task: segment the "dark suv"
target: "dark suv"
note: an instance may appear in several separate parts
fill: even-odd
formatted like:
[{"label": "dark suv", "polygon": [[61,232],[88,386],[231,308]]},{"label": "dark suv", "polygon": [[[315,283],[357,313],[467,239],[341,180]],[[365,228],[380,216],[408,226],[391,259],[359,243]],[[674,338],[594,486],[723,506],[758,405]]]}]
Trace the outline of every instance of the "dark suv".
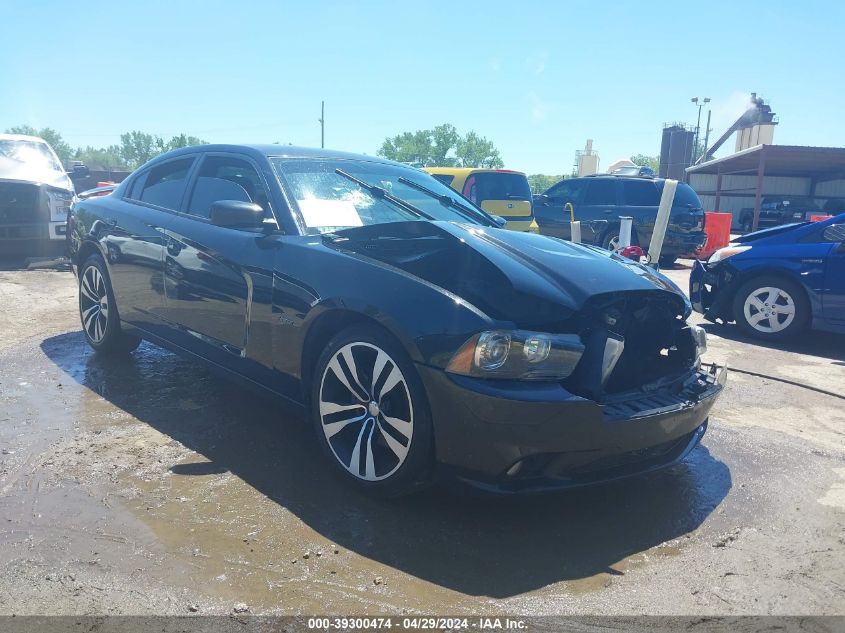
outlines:
[{"label": "dark suv", "polygon": [[[554,185],[534,199],[534,213],[541,233],[566,239],[571,237],[570,226],[571,216],[581,222],[582,242],[615,249],[618,243],[620,216],[633,217],[632,243],[641,245],[646,251],[650,241],[665,180],[646,177],[609,175],[597,175],[566,179]],[[676,192],[660,259],[661,265],[669,265],[679,256],[692,253],[706,242],[704,230],[704,213],[699,198],[692,188],[680,182]],[[571,210],[566,203],[573,205]]]},{"label": "dark suv", "polygon": [[[777,197],[767,197],[762,199],[758,229],[785,224],[809,221],[813,215],[822,215],[826,214],[816,204],[812,198],[800,196],[781,196]],[[753,222],[754,208],[743,208],[740,212],[739,226],[743,232],[750,232]]]}]

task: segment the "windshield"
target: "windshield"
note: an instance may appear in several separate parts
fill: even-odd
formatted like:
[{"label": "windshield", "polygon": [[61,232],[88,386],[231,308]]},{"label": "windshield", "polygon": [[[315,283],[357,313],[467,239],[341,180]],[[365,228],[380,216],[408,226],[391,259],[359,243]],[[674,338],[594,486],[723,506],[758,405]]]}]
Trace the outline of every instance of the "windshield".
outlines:
[{"label": "windshield", "polygon": [[337,159],[290,159],[270,157],[274,169],[295,200],[307,229],[307,234],[327,233],[354,227],[402,221],[426,219],[396,203],[378,196],[337,171],[338,170],[405,202],[433,219],[475,224],[482,224],[441,203],[438,199],[399,180],[404,179],[416,183],[440,196],[447,196],[464,207],[470,207],[469,203],[454,191],[429,175],[418,170],[374,162]]},{"label": "windshield", "polygon": [[63,170],[47,144],[42,142],[22,140],[14,140],[4,139],[0,141],[0,157],[8,158],[23,164],[27,164],[37,168],[54,171],[62,172]]}]

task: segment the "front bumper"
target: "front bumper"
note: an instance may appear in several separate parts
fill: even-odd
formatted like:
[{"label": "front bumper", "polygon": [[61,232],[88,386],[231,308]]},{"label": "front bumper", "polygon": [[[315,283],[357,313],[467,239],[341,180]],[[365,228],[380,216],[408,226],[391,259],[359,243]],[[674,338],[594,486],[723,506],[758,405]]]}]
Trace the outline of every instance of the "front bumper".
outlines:
[{"label": "front bumper", "polygon": [[729,321],[733,320],[732,305],[733,289],[737,286],[729,269],[723,269],[724,264],[709,265],[700,261],[695,261],[690,275],[689,286],[689,295],[691,304],[694,310],[702,314],[711,321],[718,319]]},{"label": "front bumper", "polygon": [[440,464],[474,486],[502,492],[517,492],[579,487],[644,473],[678,463],[698,442],[705,431],[708,413],[725,383],[726,375],[724,368],[714,373],[694,371],[661,389],[643,389],[616,396],[600,403],[574,395],[558,384],[484,380],[452,375],[438,369],[421,366],[420,372],[428,393],[434,423],[437,458]]}]

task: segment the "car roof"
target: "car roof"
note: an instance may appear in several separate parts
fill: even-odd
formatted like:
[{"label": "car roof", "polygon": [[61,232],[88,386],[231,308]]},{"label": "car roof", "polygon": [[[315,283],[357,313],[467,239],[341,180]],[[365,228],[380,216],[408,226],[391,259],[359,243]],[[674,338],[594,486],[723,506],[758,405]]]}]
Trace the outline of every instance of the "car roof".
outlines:
[{"label": "car roof", "polygon": [[[590,179],[601,179],[630,180],[643,181],[664,182],[666,179],[647,175],[634,175],[608,174],[604,173],[600,174],[599,173],[590,175],[571,177],[563,180]],[[680,181],[679,180],[678,185],[688,184]]]},{"label": "car roof", "polygon": [[30,135],[14,134],[10,134],[2,133],[0,136],[0,140],[25,141],[37,142],[49,145],[46,140],[40,137]]},{"label": "car roof", "polygon": [[403,167],[407,169],[415,169],[406,165],[379,157],[334,150],[325,148],[314,148],[275,144],[205,144],[181,148],[164,153],[150,161],[152,163],[186,154],[193,154],[199,152],[229,152],[246,154],[255,157],[279,157],[293,159],[340,159],[365,161]]},{"label": "car roof", "polygon": [[462,168],[444,167],[425,167],[421,169],[427,173],[436,174],[444,174],[460,176],[467,176],[472,173],[503,173],[523,175],[526,173],[508,169],[460,167]]}]

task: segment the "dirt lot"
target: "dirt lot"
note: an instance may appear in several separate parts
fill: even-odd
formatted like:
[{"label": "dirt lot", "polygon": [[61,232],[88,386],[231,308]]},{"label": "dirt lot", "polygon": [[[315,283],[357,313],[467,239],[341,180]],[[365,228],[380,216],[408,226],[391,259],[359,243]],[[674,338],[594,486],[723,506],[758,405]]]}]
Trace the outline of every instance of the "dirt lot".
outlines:
[{"label": "dirt lot", "polygon": [[[316,444],[296,416],[216,378],[198,366],[145,343],[126,361],[96,359],[83,342],[75,309],[75,281],[69,272],[6,270],[0,278],[0,614],[129,614],[250,613],[651,614],[842,614],[845,605],[845,400],[778,379],[839,393],[845,392],[845,338],[814,333],[786,351],[740,340],[735,329],[710,326],[710,359],[772,378],[733,372],[704,439],[685,464],[663,473],[584,491],[530,498],[476,498],[439,487],[398,503],[375,502],[349,491],[326,472]],[[685,288],[688,269],[669,273]]]}]

